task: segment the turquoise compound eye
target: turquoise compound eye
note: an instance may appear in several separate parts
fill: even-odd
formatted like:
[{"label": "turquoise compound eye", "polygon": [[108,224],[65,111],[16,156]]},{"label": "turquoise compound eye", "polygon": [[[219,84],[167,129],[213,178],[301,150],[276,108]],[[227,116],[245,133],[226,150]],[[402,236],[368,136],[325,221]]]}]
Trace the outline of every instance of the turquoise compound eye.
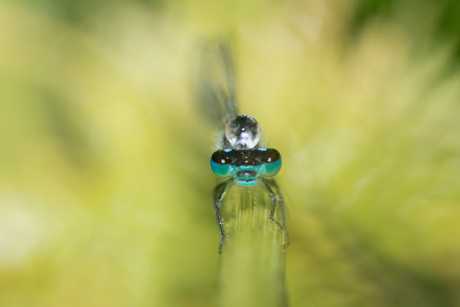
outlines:
[{"label": "turquoise compound eye", "polygon": [[272,148],[267,150],[267,154],[263,159],[264,164],[263,165],[263,170],[261,174],[264,176],[269,177],[276,175],[279,171],[281,169],[282,161],[280,153],[275,149]]},{"label": "turquoise compound eye", "polygon": [[214,174],[217,176],[222,178],[226,178],[231,176],[230,171],[230,165],[227,163],[229,162],[228,157],[224,151],[219,150],[215,152],[214,152],[211,158],[210,162],[211,168]]}]

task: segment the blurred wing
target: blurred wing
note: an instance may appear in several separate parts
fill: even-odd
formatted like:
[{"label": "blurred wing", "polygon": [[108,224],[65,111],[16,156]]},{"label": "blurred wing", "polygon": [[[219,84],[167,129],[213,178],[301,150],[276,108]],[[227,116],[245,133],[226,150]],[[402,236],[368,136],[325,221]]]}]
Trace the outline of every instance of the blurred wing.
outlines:
[{"label": "blurred wing", "polygon": [[193,82],[196,100],[200,113],[215,127],[222,130],[228,122],[238,114],[236,102],[236,94],[234,80],[234,71],[231,53],[227,43],[221,40],[209,40],[201,43],[194,61],[193,74]]}]

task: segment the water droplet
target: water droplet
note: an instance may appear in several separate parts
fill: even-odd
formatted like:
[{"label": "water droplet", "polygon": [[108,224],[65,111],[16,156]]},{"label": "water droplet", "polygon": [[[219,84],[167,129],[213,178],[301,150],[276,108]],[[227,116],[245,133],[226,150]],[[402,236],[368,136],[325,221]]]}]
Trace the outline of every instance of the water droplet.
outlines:
[{"label": "water droplet", "polygon": [[261,133],[260,127],[258,123],[255,119],[250,116],[246,115],[238,115],[227,124],[226,129],[226,136],[230,144],[233,148],[240,149],[248,149],[256,147],[259,142]]}]

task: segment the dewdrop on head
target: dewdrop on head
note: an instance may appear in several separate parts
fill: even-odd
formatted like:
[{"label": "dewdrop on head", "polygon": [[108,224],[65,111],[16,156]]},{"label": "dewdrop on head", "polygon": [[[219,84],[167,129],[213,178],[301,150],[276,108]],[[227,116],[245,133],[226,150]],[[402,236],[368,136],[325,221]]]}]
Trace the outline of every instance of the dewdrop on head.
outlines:
[{"label": "dewdrop on head", "polygon": [[259,125],[257,121],[252,117],[247,115],[238,115],[227,124],[225,133],[228,141],[233,148],[238,149],[250,149],[254,148],[258,145],[260,138],[261,134],[261,130]]}]

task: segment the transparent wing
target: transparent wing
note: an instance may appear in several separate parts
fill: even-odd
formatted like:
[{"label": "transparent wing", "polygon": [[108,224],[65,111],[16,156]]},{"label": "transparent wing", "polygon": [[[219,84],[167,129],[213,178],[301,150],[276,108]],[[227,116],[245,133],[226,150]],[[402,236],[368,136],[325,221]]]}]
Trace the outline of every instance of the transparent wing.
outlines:
[{"label": "transparent wing", "polygon": [[212,125],[218,129],[223,130],[228,121],[235,117],[238,113],[236,102],[236,92],[235,88],[233,63],[231,53],[227,43],[221,39],[213,39],[200,42],[198,50],[194,60],[193,75],[193,82],[195,94],[195,99],[200,112]]}]

